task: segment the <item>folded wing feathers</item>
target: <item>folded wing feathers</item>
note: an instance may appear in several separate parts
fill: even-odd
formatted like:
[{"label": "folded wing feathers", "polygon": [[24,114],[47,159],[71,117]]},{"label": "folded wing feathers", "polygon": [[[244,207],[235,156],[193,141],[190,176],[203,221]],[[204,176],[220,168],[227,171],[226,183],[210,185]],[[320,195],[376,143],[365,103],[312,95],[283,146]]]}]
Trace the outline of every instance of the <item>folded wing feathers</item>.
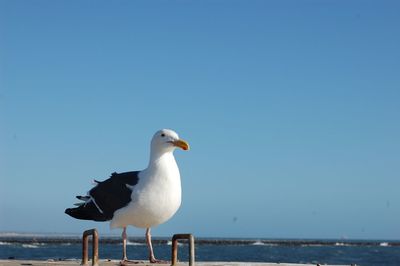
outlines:
[{"label": "folded wing feathers", "polygon": [[[88,190],[87,195],[83,196],[76,196],[76,198],[82,201],[74,204],[76,206],[85,206],[90,203],[94,205],[101,214],[107,213],[108,210],[103,211],[103,210],[96,201],[96,193],[93,195],[91,195],[93,191],[97,191],[95,188],[103,183],[107,186],[111,184],[111,190],[116,188],[112,188],[112,186],[119,186],[125,184],[126,188],[132,191],[134,186],[138,183],[139,179],[138,175],[139,171],[128,172],[119,174],[115,172],[111,174],[111,178],[105,181],[100,181],[93,179],[92,183],[94,187],[89,191]],[[130,199],[130,192],[123,191],[122,199],[118,199],[116,203],[121,207],[125,206],[127,203],[127,199]],[[99,201],[102,202],[101,196]],[[103,186],[100,190],[104,190]],[[108,190],[108,188],[105,189]],[[104,199],[103,202],[104,204]],[[112,211],[113,212],[116,210]]]},{"label": "folded wing feathers", "polygon": [[[93,202],[97,208],[100,212],[100,213],[104,213],[103,212],[99,206],[97,204],[94,199],[89,195],[89,191],[88,194],[85,196],[76,196],[76,198],[85,202],[79,202],[74,204],[74,205],[79,207],[80,206],[87,204],[91,202]],[[101,182],[94,179],[93,180],[92,184],[95,186],[96,186]]]}]

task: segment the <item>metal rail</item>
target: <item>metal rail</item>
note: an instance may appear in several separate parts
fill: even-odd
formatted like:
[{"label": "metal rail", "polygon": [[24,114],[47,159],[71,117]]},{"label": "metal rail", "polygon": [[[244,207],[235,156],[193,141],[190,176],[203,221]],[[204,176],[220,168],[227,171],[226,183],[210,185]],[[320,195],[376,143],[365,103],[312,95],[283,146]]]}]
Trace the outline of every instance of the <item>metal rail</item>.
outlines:
[{"label": "metal rail", "polygon": [[81,265],[87,265],[88,263],[88,237],[92,235],[92,266],[98,266],[98,233],[96,229],[91,229],[83,232],[82,245],[82,260]]},{"label": "metal rail", "polygon": [[188,239],[189,241],[189,266],[194,266],[195,264],[195,251],[194,236],[191,234],[174,234],[172,240],[172,248],[171,265],[173,266],[177,265],[178,255],[178,240],[181,239]]}]

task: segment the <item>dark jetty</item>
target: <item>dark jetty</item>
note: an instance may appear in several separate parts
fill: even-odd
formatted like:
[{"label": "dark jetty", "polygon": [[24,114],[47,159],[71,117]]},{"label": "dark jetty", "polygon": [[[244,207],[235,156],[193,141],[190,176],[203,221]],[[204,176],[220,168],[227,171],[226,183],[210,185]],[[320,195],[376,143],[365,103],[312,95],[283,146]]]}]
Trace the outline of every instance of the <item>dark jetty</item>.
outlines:
[{"label": "dark jetty", "polygon": [[[400,246],[400,241],[391,240],[354,240],[332,239],[323,240],[303,239],[228,239],[206,238],[196,238],[196,245],[259,245],[294,246]],[[30,235],[21,235],[17,236],[0,236],[0,242],[6,243],[23,244],[80,244],[82,240],[80,236],[52,236]],[[99,242],[102,244],[121,244],[121,239],[117,236],[107,236],[101,237],[100,235]],[[154,238],[153,243],[157,245],[164,245],[171,241],[169,238]],[[129,242],[145,245],[145,238],[140,238],[130,237]],[[182,243],[186,243],[183,240]]]}]

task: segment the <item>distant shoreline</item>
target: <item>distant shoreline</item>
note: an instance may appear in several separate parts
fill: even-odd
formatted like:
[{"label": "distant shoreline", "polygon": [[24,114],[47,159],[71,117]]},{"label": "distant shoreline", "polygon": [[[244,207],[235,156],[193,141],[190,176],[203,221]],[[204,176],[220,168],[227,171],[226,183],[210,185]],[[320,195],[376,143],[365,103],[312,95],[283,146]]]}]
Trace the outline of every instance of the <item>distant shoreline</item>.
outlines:
[{"label": "distant shoreline", "polygon": [[[200,237],[196,239],[196,245],[259,245],[282,246],[400,246],[400,240],[373,240],[339,239],[289,239],[237,238],[206,238]],[[69,235],[67,234],[16,234],[0,233],[0,244],[65,244],[77,244],[81,243],[81,236],[74,234]],[[99,242],[103,244],[120,244],[121,240],[119,236],[111,236],[100,236]],[[153,243],[157,245],[170,244],[170,238],[164,237],[154,237]],[[136,244],[145,244],[144,238],[140,237],[130,237],[129,242]]]}]

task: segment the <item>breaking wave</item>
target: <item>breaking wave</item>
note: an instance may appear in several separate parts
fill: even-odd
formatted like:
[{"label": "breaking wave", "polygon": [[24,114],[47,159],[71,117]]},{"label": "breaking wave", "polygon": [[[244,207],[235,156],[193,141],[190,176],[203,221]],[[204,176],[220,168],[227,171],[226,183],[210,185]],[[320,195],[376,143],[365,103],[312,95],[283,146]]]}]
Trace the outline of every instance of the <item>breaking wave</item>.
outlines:
[{"label": "breaking wave", "polygon": [[22,244],[22,247],[25,248],[38,248],[41,247],[37,244]]},{"label": "breaking wave", "polygon": [[139,242],[135,242],[127,241],[127,245],[130,246],[143,246],[146,244]]}]

